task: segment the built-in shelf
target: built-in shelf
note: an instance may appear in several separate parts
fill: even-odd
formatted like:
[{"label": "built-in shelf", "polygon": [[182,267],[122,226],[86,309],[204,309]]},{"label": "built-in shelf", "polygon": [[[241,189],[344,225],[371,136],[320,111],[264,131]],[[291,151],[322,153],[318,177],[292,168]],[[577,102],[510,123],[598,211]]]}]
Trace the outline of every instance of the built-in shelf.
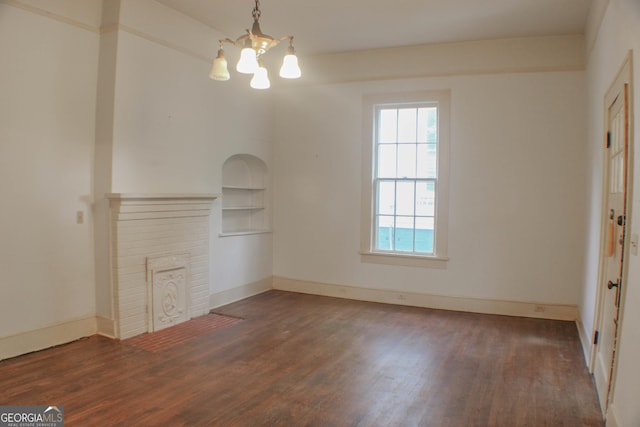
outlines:
[{"label": "built-in shelf", "polygon": [[266,234],[271,233],[271,231],[269,230],[250,230],[248,231],[241,231],[222,233],[219,234],[220,237],[245,236],[245,235]]},{"label": "built-in shelf", "polygon": [[223,185],[222,189],[233,190],[250,190],[254,191],[265,190],[265,188],[263,187],[255,187],[241,186]]},{"label": "built-in shelf", "polygon": [[222,202],[222,227],[220,237],[266,233],[269,232],[269,221],[266,192],[267,168],[263,161],[254,156],[243,154],[231,156],[223,165],[222,190],[223,195]]},{"label": "built-in shelf", "polygon": [[233,207],[223,207],[222,209],[225,211],[230,210],[228,211],[239,210],[258,210],[265,209],[265,207],[263,206],[235,206]]}]

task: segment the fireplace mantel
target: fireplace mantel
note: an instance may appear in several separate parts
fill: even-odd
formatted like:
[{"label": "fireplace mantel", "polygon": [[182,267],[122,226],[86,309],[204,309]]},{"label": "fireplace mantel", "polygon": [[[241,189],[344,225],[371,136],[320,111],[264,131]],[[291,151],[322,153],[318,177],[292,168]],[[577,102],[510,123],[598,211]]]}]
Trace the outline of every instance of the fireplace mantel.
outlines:
[{"label": "fireplace mantel", "polygon": [[137,200],[142,201],[147,200],[149,201],[156,200],[213,200],[221,196],[219,193],[107,193],[106,198],[110,200]]},{"label": "fireplace mantel", "polygon": [[211,202],[220,196],[219,194],[161,194],[121,193],[112,193],[105,195],[109,200],[110,207],[113,219],[120,221],[146,219],[188,217],[209,216],[211,208]]}]

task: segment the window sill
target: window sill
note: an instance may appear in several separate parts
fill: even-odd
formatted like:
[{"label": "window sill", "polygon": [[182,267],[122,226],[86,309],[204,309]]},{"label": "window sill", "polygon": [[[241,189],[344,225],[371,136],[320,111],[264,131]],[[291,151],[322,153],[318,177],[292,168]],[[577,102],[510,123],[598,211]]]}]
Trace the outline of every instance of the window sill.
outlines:
[{"label": "window sill", "polygon": [[427,256],[411,255],[390,253],[372,252],[366,252],[362,251],[360,254],[362,262],[379,264],[383,264],[403,266],[429,268],[442,269],[446,269],[449,257]]}]

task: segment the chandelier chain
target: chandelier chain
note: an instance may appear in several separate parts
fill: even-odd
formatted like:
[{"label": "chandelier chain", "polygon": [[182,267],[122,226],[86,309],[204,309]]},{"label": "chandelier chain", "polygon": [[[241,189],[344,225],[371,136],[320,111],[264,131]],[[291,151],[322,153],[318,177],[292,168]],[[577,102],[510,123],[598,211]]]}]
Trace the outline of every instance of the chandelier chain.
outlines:
[{"label": "chandelier chain", "polygon": [[255,0],[255,6],[252,12],[252,15],[255,21],[259,20],[260,16],[261,16],[261,12],[259,8],[260,2],[259,4],[259,0]]}]

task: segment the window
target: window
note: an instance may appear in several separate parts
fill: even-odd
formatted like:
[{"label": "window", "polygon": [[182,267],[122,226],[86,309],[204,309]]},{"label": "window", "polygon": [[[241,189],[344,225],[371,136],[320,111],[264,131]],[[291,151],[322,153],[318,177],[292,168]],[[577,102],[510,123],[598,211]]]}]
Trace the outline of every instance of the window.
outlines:
[{"label": "window", "polygon": [[362,254],[365,261],[412,265],[443,266],[447,255],[448,156],[449,106],[449,91],[437,91],[407,94],[371,96],[365,99],[365,129],[366,187],[363,191],[363,216],[366,227],[363,231]]}]

